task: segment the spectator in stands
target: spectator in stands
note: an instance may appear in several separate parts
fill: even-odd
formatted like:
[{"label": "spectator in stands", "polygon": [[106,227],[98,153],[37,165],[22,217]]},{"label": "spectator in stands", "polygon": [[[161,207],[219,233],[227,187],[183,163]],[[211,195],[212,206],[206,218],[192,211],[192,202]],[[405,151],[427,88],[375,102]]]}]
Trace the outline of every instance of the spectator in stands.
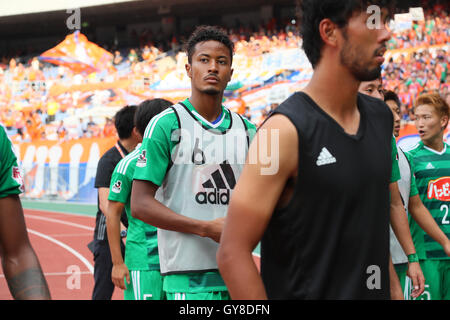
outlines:
[{"label": "spectator in stands", "polygon": [[116,130],[113,122],[111,118],[107,117],[106,116],[106,121],[103,130],[103,136],[106,137],[111,137],[115,135],[116,134]]},{"label": "spectator in stands", "polygon": [[60,107],[60,104],[55,100],[54,99],[50,99],[48,103],[47,108],[48,119],[49,123],[54,121],[55,120],[55,116]]},{"label": "spectator in stands", "polygon": [[79,122],[77,126],[77,132],[78,138],[82,138],[86,136],[87,129],[87,125],[84,122],[82,118],[79,118]]},{"label": "spectator in stands", "polygon": [[68,131],[64,125],[64,121],[62,120],[61,120],[56,131],[57,135],[58,135],[58,139],[61,141],[65,141],[66,140]]},{"label": "spectator in stands", "polygon": [[120,53],[120,52],[116,50],[114,54],[113,63],[116,66],[122,63],[123,62],[123,58]]},{"label": "spectator in stands", "polygon": [[87,121],[87,125],[88,131],[90,127],[96,126],[96,122],[94,121],[92,116],[89,116],[88,120],[89,119],[88,123]]},{"label": "spectator in stands", "polygon": [[138,60],[138,56],[135,50],[136,49],[131,49],[129,54],[128,57],[129,62],[133,65],[133,64],[137,63],[139,59]]},{"label": "spectator in stands", "polygon": [[401,120],[406,121],[411,121],[409,111],[407,107],[403,104],[400,104],[400,108],[401,114],[400,113]]},{"label": "spectator in stands", "polygon": [[101,129],[97,123],[91,120],[88,124],[87,132],[87,136],[90,137],[99,137],[101,134]]}]

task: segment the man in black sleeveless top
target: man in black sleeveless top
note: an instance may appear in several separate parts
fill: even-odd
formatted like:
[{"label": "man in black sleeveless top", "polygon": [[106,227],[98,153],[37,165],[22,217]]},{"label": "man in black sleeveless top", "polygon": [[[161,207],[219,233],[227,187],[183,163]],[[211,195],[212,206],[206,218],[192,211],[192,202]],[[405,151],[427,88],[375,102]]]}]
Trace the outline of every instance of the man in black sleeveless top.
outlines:
[{"label": "man in black sleeveless top", "polygon": [[[303,0],[301,4],[303,47],[314,69],[314,74],[310,82],[302,92],[297,92],[280,105],[260,129],[250,148],[248,159],[231,200],[218,254],[219,267],[233,299],[390,299],[389,264],[389,187],[392,166],[391,145],[393,122],[392,112],[380,101],[358,93],[359,83],[379,78],[386,42],[391,36],[385,25],[393,7],[386,1],[369,1]],[[252,259],[251,252],[261,239],[261,277]]]}]

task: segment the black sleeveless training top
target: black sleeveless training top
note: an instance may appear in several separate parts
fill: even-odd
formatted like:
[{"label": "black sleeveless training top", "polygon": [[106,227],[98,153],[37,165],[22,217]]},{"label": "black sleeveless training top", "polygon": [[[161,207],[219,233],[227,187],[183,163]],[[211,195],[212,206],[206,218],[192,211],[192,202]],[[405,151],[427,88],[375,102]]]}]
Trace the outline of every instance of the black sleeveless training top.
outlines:
[{"label": "black sleeveless training top", "polygon": [[296,92],[272,113],[286,115],[297,129],[299,141],[299,153],[298,176],[291,199],[285,208],[275,210],[261,241],[261,274],[269,299],[390,299],[389,274],[389,187],[392,164],[391,157],[391,146],[393,117],[385,102],[358,93],[357,103],[360,114],[360,125],[356,135],[348,135],[339,124],[319,107],[309,96],[302,92]]}]

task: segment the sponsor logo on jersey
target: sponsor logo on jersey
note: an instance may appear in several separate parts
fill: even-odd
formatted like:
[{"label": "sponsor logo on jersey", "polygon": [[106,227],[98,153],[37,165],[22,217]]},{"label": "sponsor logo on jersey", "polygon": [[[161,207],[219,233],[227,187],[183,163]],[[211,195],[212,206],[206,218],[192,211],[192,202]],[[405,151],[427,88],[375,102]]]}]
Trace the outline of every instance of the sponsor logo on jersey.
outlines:
[{"label": "sponsor logo on jersey", "polygon": [[223,205],[228,205],[229,203],[231,190],[235,187],[236,183],[236,179],[234,173],[230,164],[226,160],[218,166],[220,167],[212,173],[210,178],[202,184],[205,191],[201,191],[196,194],[195,198],[196,202],[202,205],[210,204]]},{"label": "sponsor logo on jersey", "polygon": [[328,148],[323,147],[319,156],[316,162],[317,166],[321,166],[330,164],[335,163],[336,163],[336,158],[326,149]]},{"label": "sponsor logo on jersey", "polygon": [[429,181],[427,195],[428,199],[436,199],[442,201],[450,201],[450,177],[441,177],[441,178],[434,180]]},{"label": "sponsor logo on jersey", "polygon": [[15,166],[13,166],[12,169],[12,177],[19,185],[20,183],[20,188],[19,188],[22,192],[24,191],[24,187],[23,180],[19,167]]},{"label": "sponsor logo on jersey", "polygon": [[114,184],[112,188],[112,191],[115,193],[120,193],[121,191],[122,184],[121,180],[117,180]]},{"label": "sponsor logo on jersey", "polygon": [[138,167],[145,167],[147,163],[146,150],[142,150],[137,160],[136,165]]}]

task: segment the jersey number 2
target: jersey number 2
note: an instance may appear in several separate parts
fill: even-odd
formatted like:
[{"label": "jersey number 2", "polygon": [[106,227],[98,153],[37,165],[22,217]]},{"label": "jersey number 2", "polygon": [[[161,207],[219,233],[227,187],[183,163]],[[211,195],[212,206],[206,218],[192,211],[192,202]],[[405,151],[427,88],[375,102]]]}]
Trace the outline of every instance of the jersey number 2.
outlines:
[{"label": "jersey number 2", "polygon": [[442,206],[441,204],[440,210],[443,211],[445,210],[445,214],[442,220],[442,224],[444,225],[446,224],[450,224],[450,221],[448,216],[449,214],[449,206],[445,204],[443,204]]}]

